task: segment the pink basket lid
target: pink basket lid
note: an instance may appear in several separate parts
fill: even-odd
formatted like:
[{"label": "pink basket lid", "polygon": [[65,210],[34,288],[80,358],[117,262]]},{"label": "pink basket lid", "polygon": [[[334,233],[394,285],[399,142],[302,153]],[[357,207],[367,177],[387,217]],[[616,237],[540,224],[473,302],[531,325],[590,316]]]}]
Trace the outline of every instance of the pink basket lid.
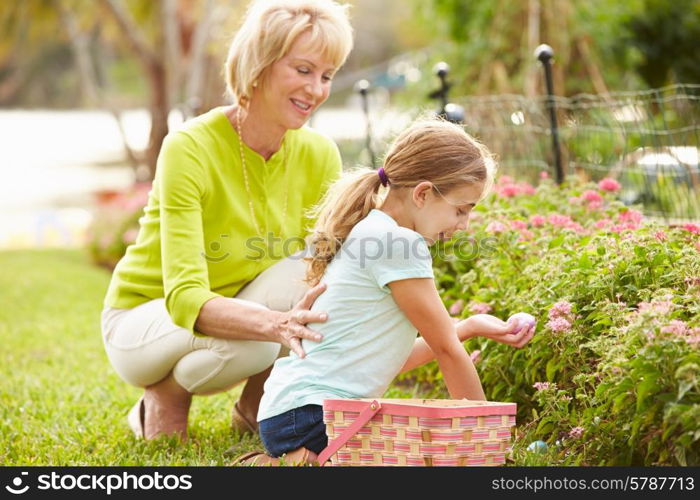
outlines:
[{"label": "pink basket lid", "polygon": [[484,401],[436,399],[325,399],[322,407],[326,411],[342,411],[359,412],[366,408],[371,401],[377,401],[382,405],[379,414],[442,418],[449,418],[467,416],[512,415],[516,414],[517,407],[516,403],[508,403]]}]

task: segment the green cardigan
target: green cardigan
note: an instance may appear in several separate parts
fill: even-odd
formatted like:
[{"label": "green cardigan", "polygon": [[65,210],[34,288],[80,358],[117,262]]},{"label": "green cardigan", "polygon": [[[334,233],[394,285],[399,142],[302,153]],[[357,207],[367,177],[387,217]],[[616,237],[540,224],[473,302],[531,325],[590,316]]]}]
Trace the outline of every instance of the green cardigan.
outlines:
[{"label": "green cardigan", "polygon": [[[244,144],[250,194],[246,190],[239,153],[239,137],[221,108],[216,108],[185,123],[182,129],[169,134],[164,141],[158,161],[154,183],[141,219],[138,237],[116,267],[104,302],[107,307],[132,308],[153,299],[164,297],[167,309],[174,323],[192,332],[202,304],[216,296],[233,297],[244,286],[272,264],[304,247],[303,238],[308,234],[310,221],[304,218],[305,211],[320,201],[330,184],[340,176],[342,165],[337,146],[329,139],[309,129],[290,130],[286,132],[282,148],[267,161]],[[258,235],[251,217],[249,203],[250,195],[262,234]],[[286,190],[288,194],[286,217],[281,221]]]}]

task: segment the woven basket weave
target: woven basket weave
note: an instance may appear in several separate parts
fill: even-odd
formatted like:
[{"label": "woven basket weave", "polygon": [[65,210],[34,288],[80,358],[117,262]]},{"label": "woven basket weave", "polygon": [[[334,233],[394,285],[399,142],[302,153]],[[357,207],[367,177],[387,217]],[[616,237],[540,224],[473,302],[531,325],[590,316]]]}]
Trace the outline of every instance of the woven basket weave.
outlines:
[{"label": "woven basket weave", "polygon": [[515,424],[516,403],[508,403],[459,400],[371,399],[333,399],[324,401],[324,421],[330,443],[352,424],[369,405],[379,403],[379,410],[330,457],[333,466],[479,466],[504,464],[511,442],[511,429]]}]

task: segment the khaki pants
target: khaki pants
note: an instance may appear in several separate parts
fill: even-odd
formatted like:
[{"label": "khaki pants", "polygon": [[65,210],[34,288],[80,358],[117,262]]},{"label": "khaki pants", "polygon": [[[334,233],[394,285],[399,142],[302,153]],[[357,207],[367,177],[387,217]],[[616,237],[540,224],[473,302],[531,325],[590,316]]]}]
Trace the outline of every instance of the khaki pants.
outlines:
[{"label": "khaki pants", "polygon": [[[224,339],[213,337],[198,337],[173,323],[166,309],[164,299],[159,298],[130,309],[105,308],[102,313],[102,336],[109,360],[122,379],[135,386],[144,387],[157,383],[173,372],[176,381],[189,392],[195,394],[208,394],[224,391],[251,376],[268,368],[280,354],[280,343]],[[299,302],[309,287],[303,280],[306,267],[304,261],[296,254],[275,264],[260,274],[237,294],[235,299],[253,306],[279,311],[288,311]]]}]

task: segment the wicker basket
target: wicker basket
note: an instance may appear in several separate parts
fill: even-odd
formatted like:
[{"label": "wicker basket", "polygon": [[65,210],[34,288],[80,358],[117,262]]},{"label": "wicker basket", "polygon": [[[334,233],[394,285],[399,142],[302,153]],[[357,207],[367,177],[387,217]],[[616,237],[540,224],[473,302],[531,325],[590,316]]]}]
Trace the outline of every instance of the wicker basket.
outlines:
[{"label": "wicker basket", "polygon": [[479,466],[504,464],[511,442],[511,427],[515,425],[516,404],[482,401],[446,400],[386,399],[381,400],[359,399],[333,399],[324,401],[324,420],[330,445],[323,451],[321,464],[329,457],[333,466]]}]

